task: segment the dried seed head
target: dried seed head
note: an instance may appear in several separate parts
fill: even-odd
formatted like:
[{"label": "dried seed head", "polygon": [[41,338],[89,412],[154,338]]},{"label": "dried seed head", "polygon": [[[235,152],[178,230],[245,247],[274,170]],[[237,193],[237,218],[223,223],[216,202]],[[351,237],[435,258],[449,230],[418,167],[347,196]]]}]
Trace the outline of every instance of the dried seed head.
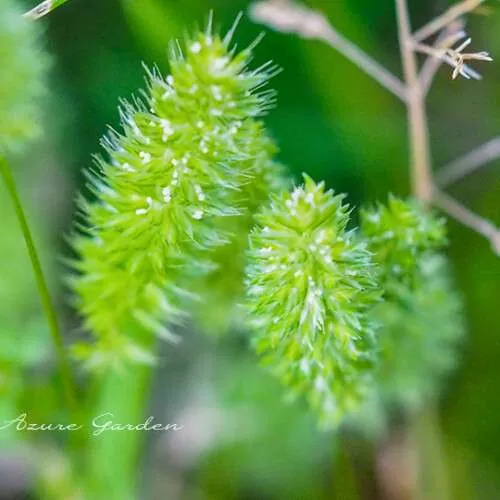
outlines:
[{"label": "dried seed head", "polygon": [[454,70],[451,78],[456,79],[460,74],[467,79],[475,78],[475,74],[466,66],[465,61],[475,60],[491,62],[493,60],[488,52],[464,53],[463,50],[470,45],[472,39],[468,37],[460,46],[455,49],[446,49],[445,53],[449,56],[451,65],[454,66]]}]

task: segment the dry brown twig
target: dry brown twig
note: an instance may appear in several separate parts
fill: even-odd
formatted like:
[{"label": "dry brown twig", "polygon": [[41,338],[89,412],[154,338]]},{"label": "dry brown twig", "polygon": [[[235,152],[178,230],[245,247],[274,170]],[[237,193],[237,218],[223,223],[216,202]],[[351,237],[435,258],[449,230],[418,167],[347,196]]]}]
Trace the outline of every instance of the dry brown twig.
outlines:
[{"label": "dry brown twig", "polygon": [[[292,0],[263,0],[253,4],[249,13],[253,19],[278,31],[296,34],[304,38],[322,40],[350,60],[385,88],[400,98],[407,105],[411,156],[412,188],[414,195],[424,203],[435,205],[460,222],[488,239],[496,253],[500,254],[500,230],[489,221],[472,212],[448,195],[437,188],[437,183],[433,176],[425,99],[437,71],[442,62],[453,67],[453,79],[460,75],[468,79],[481,79],[480,75],[464,62],[469,60],[492,61],[488,52],[465,53],[464,49],[471,43],[470,37],[453,50],[452,46],[466,38],[462,17],[479,7],[486,0],[463,0],[415,32],[411,31],[407,0],[395,0],[400,47],[404,73],[404,81],[402,81],[344,37],[332,26],[323,14],[305,7]],[[470,173],[500,154],[500,142],[486,144],[457,161],[450,164],[437,176],[442,185]],[[429,56],[419,71],[417,56],[418,51]],[[437,34],[437,40],[433,46],[421,42]]]},{"label": "dry brown twig", "polygon": [[434,195],[434,204],[440,208],[465,226],[470,228],[483,236],[491,242],[492,249],[500,256],[500,230],[490,221],[478,215],[460,203],[455,199],[446,193],[436,189]]},{"label": "dry brown twig", "polygon": [[456,20],[473,11],[487,0],[464,0],[449,8],[447,11],[440,16],[434,19],[414,33],[413,37],[415,41],[420,42],[432,36],[448,26]]},{"label": "dry brown twig", "polygon": [[458,159],[451,162],[440,169],[436,175],[436,182],[442,187],[448,186],[471,174],[480,168],[495,160],[500,158],[500,137],[497,137],[471,151]]}]

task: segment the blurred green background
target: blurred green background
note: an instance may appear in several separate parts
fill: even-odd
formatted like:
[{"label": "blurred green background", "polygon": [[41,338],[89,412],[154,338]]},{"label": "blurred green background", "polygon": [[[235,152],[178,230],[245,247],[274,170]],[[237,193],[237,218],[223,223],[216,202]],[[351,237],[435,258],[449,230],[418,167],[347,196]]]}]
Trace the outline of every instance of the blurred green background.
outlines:
[{"label": "blurred green background", "polygon": [[[280,388],[259,369],[240,334],[215,343],[194,332],[187,332],[184,344],[174,352],[166,345],[155,377],[151,411],[162,421],[179,421],[197,431],[165,437],[149,436],[141,471],[141,498],[224,499],[303,499],[350,498],[354,484],[370,492],[375,472],[366,457],[373,453],[366,444],[352,443],[355,474],[349,461],[335,453],[339,444],[334,435],[318,433],[313,419],[300,404],[289,405],[282,401]],[[144,86],[142,63],[156,63],[165,72],[167,42],[205,23],[210,8],[214,10],[216,23],[227,30],[238,13],[249,6],[245,0],[73,0],[44,19],[48,49],[53,59],[46,118],[47,136],[20,162],[17,170],[32,219],[36,222],[61,305],[70,301],[57,277],[63,269],[56,258],[69,253],[64,237],[72,226],[75,193],[85,185],[82,169],[89,167],[107,126],[118,127],[117,102]],[[268,31],[255,52],[256,66],[271,58],[284,70],[271,83],[279,94],[278,105],[265,120],[281,148],[280,158],[297,176],[304,171],[338,191],[346,192],[353,205],[386,198],[388,191],[403,196],[409,194],[405,109],[397,100],[326,45]],[[441,447],[449,480],[449,499],[500,499],[500,326],[498,310],[500,299],[500,260],[482,238],[450,220],[450,253],[457,281],[465,300],[469,337],[463,348],[461,368],[451,379],[440,405]],[[449,68],[442,68],[428,99],[433,155],[437,167],[500,134],[500,64],[482,65],[483,82],[451,81]],[[307,4],[327,13],[334,26],[395,72],[400,73],[393,2],[389,0],[310,0]],[[20,289],[16,270],[30,271],[15,223],[1,223],[1,281],[11,302],[17,300],[23,313],[37,307],[33,286]],[[500,223],[500,162],[495,162],[454,186],[451,193],[479,213]],[[500,9],[491,1],[490,16],[472,15],[467,26],[475,47],[500,58]],[[411,0],[415,28],[447,8],[452,2],[444,0]],[[263,29],[244,16],[236,36],[240,47],[252,41]],[[6,317],[17,306],[0,307],[0,332],[16,320]],[[65,322],[69,335],[77,331],[77,321],[68,307]],[[11,207],[2,201],[0,206],[6,222]],[[431,491],[428,498],[446,498]],[[35,397],[41,397],[40,389],[33,388]]]}]

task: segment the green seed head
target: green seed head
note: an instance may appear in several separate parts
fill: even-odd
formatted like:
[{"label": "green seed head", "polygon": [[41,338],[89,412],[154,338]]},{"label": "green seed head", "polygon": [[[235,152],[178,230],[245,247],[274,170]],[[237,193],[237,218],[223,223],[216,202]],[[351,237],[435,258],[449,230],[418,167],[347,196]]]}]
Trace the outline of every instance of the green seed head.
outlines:
[{"label": "green seed head", "polygon": [[318,411],[322,423],[327,426],[338,424],[345,413],[358,405],[369,385],[376,355],[374,329],[366,314],[378,299],[375,268],[365,244],[359,241],[354,232],[347,230],[350,209],[343,203],[343,196],[334,196],[331,191],[325,192],[323,184],[316,185],[310,178],[305,177],[305,186],[273,198],[272,203],[257,216],[258,225],[251,235],[251,247],[247,272],[248,297],[247,306],[255,340],[255,345],[263,360],[293,393],[305,393],[311,405]]},{"label": "green seed head", "polygon": [[153,333],[172,341],[178,340],[167,327],[180,321],[193,306],[193,298],[203,301],[204,297],[193,297],[192,278],[203,279],[216,271],[219,253],[241,236],[241,227],[248,232],[249,217],[280,173],[271,159],[275,148],[257,117],[267,110],[272,95],[261,88],[275,71],[267,65],[257,70],[247,69],[252,50],[247,49],[235,55],[229,46],[229,37],[223,39],[208,31],[188,40],[184,51],[174,44],[170,58],[171,74],[165,77],[156,70],[148,71],[148,87],[141,100],[133,104],[124,103],[121,112],[123,131],[111,133],[103,142],[107,158],[98,160],[98,171],[91,178],[97,203],[81,202],[88,228],[85,235],[77,235],[73,242],[82,259],[75,266],[81,274],[73,280],[78,306],[88,328],[96,338],[95,344],[78,347],[77,353],[92,365],[116,365],[125,361],[142,362],[151,360],[148,350],[148,334]]},{"label": "green seed head", "polygon": [[352,420],[358,428],[378,437],[388,424],[391,415],[414,411],[439,394],[444,380],[457,363],[459,345],[464,333],[461,299],[456,292],[450,276],[447,260],[439,251],[445,242],[445,230],[443,221],[414,203],[390,197],[388,205],[362,212],[362,232],[379,266],[381,283],[383,287],[383,299],[371,312],[371,317],[379,326],[380,363],[375,378],[375,385],[361,410]]},{"label": "green seed head", "polygon": [[407,202],[390,195],[387,205],[378,205],[375,209],[364,210],[361,215],[361,232],[368,242],[370,250],[374,253],[377,263],[381,264],[382,280],[394,279],[406,282],[411,280],[420,258],[425,252],[440,249],[446,241],[444,220],[436,217],[432,213],[428,212],[416,202]]}]

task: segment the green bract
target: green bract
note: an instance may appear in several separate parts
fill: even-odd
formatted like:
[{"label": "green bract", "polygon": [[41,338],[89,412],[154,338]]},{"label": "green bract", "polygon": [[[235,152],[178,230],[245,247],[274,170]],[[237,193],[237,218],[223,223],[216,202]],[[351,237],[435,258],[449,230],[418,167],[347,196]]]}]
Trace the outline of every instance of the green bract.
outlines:
[{"label": "green bract", "polygon": [[305,176],[305,185],[285,194],[273,197],[272,203],[257,216],[258,225],[251,234],[251,247],[247,272],[248,297],[247,304],[256,347],[264,362],[295,393],[305,393],[310,403],[319,413],[321,423],[327,426],[338,424],[343,415],[357,406],[369,385],[376,355],[374,329],[366,314],[378,298],[375,269],[365,244],[358,239],[354,232],[346,229],[349,219],[349,209],[343,202],[343,195],[336,196],[330,191],[325,192],[323,183],[317,185],[309,178]]},{"label": "green bract", "polygon": [[1,70],[0,85],[0,153],[17,147],[25,141],[33,137],[39,131],[38,122],[38,114],[44,89],[43,80],[44,74],[47,64],[47,59],[41,51],[37,28],[34,22],[23,17],[22,12],[14,0],[1,0],[0,5],[0,66]]},{"label": "green bract", "polygon": [[177,44],[170,53],[171,74],[164,79],[156,70],[149,72],[148,89],[142,101],[122,105],[123,134],[113,132],[103,141],[108,160],[98,159],[99,171],[92,178],[93,189],[98,199],[95,203],[82,202],[88,229],[85,235],[75,236],[74,245],[82,259],[75,265],[81,274],[73,281],[79,307],[87,327],[98,340],[93,346],[80,346],[76,351],[92,365],[118,364],[128,359],[138,363],[152,361],[147,348],[149,331],[171,340],[177,340],[165,325],[177,322],[184,316],[186,298],[191,299],[190,281],[194,278],[202,280],[217,272],[217,254],[235,242],[235,227],[245,226],[255,205],[261,202],[278,173],[271,159],[275,147],[266,135],[262,123],[255,119],[270,105],[270,93],[260,90],[275,70],[267,65],[253,72],[246,68],[252,53],[249,48],[236,55],[229,49],[230,35],[224,40],[207,31],[188,41],[184,54]]},{"label": "green bract", "polygon": [[414,203],[390,197],[388,207],[382,206],[362,213],[361,231],[381,268],[381,279],[384,289],[384,300],[373,309],[371,316],[380,326],[379,338],[380,342],[381,362],[376,377],[376,385],[359,417],[364,428],[379,432],[388,422],[390,412],[413,411],[438,394],[444,378],[456,364],[458,344],[464,333],[461,302],[450,279],[446,258],[438,251],[445,242],[444,222]]}]

